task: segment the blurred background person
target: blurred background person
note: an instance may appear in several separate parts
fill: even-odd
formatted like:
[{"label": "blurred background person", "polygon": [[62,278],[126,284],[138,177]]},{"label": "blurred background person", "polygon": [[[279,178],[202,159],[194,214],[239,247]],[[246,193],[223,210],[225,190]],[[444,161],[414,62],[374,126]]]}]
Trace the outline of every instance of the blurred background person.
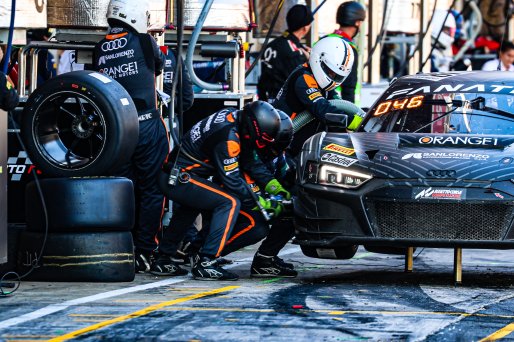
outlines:
[{"label": "blurred background person", "polygon": [[258,82],[257,89],[259,100],[266,101],[274,99],[290,74],[298,66],[308,61],[310,48],[301,43],[301,39],[305,37],[309,32],[314,19],[311,10],[307,6],[301,5],[294,5],[288,12],[286,18],[288,29],[282,35],[271,42],[267,47],[263,56],[262,65],[262,72]]},{"label": "blurred background person", "polygon": [[514,44],[509,41],[504,41],[501,45],[498,55],[498,58],[488,61],[482,66],[482,70],[487,71],[494,71],[498,70],[505,71],[514,71],[514,64],[513,66],[514,58]]},{"label": "blurred background person", "polygon": [[[57,72],[57,67],[54,55],[47,49],[41,49],[38,54],[37,81],[37,85],[38,87],[46,81],[51,78],[56,76]],[[35,29],[27,31],[27,39],[29,43],[33,41],[38,42],[48,41],[51,36],[50,30],[46,29]],[[30,71],[28,70],[26,75],[30,75]],[[30,69],[30,64],[26,67]]]},{"label": "blurred background person", "polygon": [[453,61],[453,56],[452,45],[454,42],[456,27],[455,17],[447,10],[439,9],[434,12],[432,24],[432,29],[431,33],[432,37],[432,46],[433,46],[431,58],[431,72],[445,72],[450,70],[450,66]]},{"label": "blurred background person", "polygon": [[360,85],[357,85],[358,73],[358,48],[353,40],[358,33],[362,24],[366,17],[366,10],[363,5],[356,1],[349,1],[341,4],[338,8],[336,16],[336,20],[339,28],[329,35],[339,37],[346,41],[351,47],[354,53],[354,61],[351,73],[336,90],[342,99],[354,103],[355,101],[356,93],[360,93]]},{"label": "blurred background person", "polygon": [[58,75],[69,72],[74,71],[80,70],[84,70],[84,64],[78,63],[77,64],[76,57],[76,51],[74,50],[64,50],[60,52],[59,61],[57,69],[57,73]]}]

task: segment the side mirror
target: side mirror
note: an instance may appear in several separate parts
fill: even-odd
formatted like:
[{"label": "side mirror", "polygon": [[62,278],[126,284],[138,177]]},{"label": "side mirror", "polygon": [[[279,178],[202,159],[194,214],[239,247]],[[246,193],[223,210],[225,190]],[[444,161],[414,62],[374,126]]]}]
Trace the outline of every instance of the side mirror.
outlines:
[{"label": "side mirror", "polygon": [[327,123],[328,126],[338,126],[344,128],[346,128],[348,124],[348,115],[344,114],[336,113],[326,113],[325,115],[325,119]]},{"label": "side mirror", "polygon": [[329,132],[346,132],[346,128],[348,125],[348,117],[346,114],[334,113],[326,113],[325,116],[326,124],[328,133]]}]

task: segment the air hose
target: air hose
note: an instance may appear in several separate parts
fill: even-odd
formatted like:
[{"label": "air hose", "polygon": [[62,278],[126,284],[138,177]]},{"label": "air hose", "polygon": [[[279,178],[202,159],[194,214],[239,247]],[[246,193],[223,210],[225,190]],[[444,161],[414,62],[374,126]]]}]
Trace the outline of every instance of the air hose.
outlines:
[{"label": "air hose", "polygon": [[7,71],[10,57],[11,53],[12,43],[14,31],[15,16],[16,8],[16,0],[12,0],[11,9],[11,13],[9,31],[8,38],[7,47],[5,55],[4,62],[1,69],[4,74],[7,74]]},{"label": "air hose", "polygon": [[[349,101],[336,99],[331,99],[333,100],[329,100],[330,104],[345,112],[347,114],[352,115],[356,115],[364,118],[365,113],[362,109],[353,103]],[[293,124],[293,129],[295,133],[303,127],[314,120],[316,118],[307,110],[301,112],[292,120]]]}]

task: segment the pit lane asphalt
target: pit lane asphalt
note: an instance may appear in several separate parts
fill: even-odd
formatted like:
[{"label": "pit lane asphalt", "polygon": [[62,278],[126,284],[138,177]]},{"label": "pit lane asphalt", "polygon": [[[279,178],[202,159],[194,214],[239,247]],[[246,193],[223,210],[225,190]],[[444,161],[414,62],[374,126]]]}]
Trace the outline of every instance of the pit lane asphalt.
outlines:
[{"label": "pit lane asphalt", "polygon": [[481,250],[463,250],[463,285],[453,286],[453,251],[448,249],[417,249],[413,273],[404,273],[404,257],[370,253],[361,248],[354,259],[339,261],[306,258],[295,246],[286,246],[284,259],[295,262],[300,273],[297,279],[254,279],[249,277],[249,266],[255,249],[249,248],[230,256],[239,261],[231,268],[242,277],[237,282],[205,282],[192,280],[189,276],[172,278],[138,275],[132,283],[58,283],[24,282],[14,295],[0,300],[0,341],[80,340],[132,341],[139,340],[176,341],[352,341],[356,340],[391,341],[476,341],[487,337],[513,339],[514,305],[514,272],[513,251]]}]

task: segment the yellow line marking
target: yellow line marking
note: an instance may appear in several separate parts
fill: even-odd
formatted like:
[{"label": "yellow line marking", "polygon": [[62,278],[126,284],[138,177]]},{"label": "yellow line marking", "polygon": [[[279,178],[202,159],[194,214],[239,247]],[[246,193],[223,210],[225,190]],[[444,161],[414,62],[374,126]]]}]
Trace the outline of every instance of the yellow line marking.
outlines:
[{"label": "yellow line marking", "polygon": [[68,259],[89,258],[95,258],[116,257],[132,257],[133,255],[129,253],[116,253],[112,254],[107,254],[87,255],[81,255],[61,256],[43,256],[44,259],[63,259],[67,260]]},{"label": "yellow line marking", "polygon": [[225,287],[184,297],[164,302],[150,306],[141,310],[96,324],[69,333],[49,340],[51,342],[58,342],[65,341],[96,330],[118,323],[149,314],[150,313],[166,307],[171,306],[188,301],[232,290],[239,288],[239,286],[228,286]]},{"label": "yellow line marking", "polygon": [[347,312],[343,311],[331,311],[327,313],[330,315],[343,315]]},{"label": "yellow line marking", "polygon": [[512,324],[509,324],[503,328],[486,337],[485,338],[480,340],[479,342],[494,341],[495,341],[504,337],[510,334],[514,331],[514,323],[510,323]]}]

